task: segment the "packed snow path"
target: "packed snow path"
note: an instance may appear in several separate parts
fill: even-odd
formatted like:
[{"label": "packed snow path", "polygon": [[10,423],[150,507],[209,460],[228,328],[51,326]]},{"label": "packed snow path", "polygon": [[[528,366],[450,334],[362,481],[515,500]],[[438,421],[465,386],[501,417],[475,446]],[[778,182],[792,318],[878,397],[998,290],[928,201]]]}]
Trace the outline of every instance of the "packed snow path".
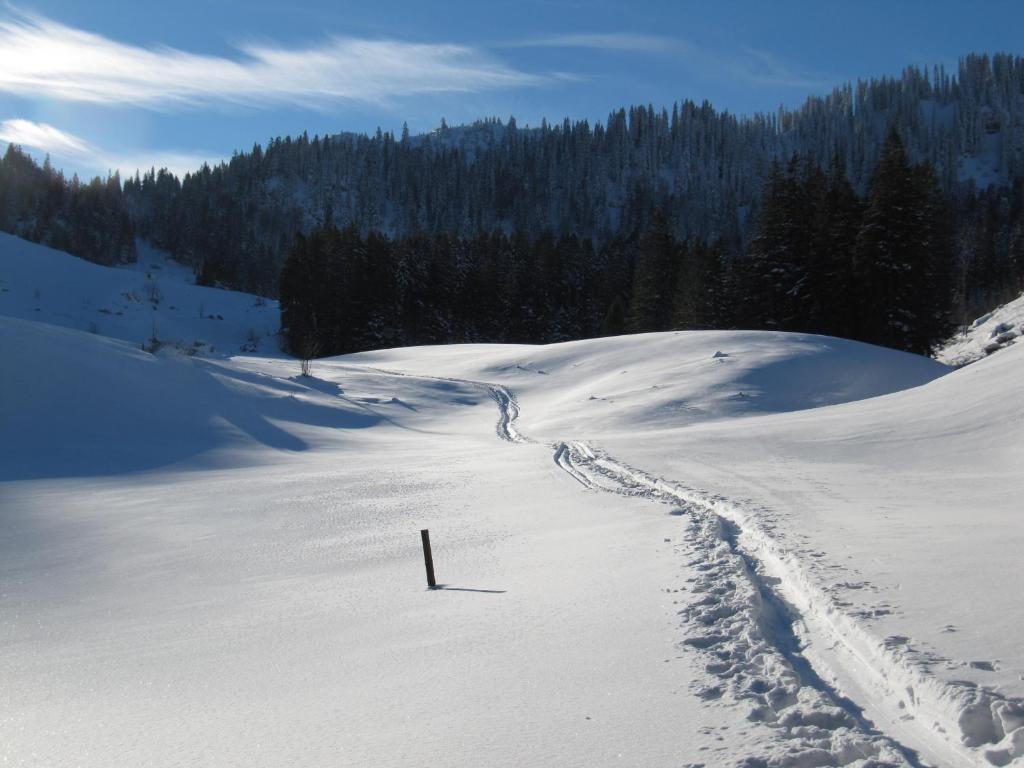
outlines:
[{"label": "packed snow path", "polygon": [[[798,560],[781,551],[771,537],[738,507],[721,498],[710,498],[634,469],[598,452],[582,441],[553,444],[555,464],[587,489],[649,498],[669,504],[688,519],[686,540],[676,548],[700,575],[692,579],[689,602],[678,611],[687,636],[681,643],[706,655],[706,670],[721,682],[695,692],[701,699],[712,700],[725,696],[752,703],[749,719],[776,729],[788,744],[782,757],[750,756],[745,765],[783,766],[840,765],[920,765],[918,753],[893,738],[924,746],[928,755],[943,765],[1006,766],[1024,752],[1024,701],[1007,699],[992,691],[940,685],[922,667],[908,663],[899,644],[880,644],[840,609],[836,599],[820,592],[803,576]],[[873,703],[907,725],[891,738],[879,732],[865,717],[857,703],[839,694],[822,675],[832,675],[828,662],[843,664],[882,700]],[[520,411],[514,394],[504,387],[488,386],[500,409],[498,435],[514,443],[526,440],[514,427]],[[821,672],[801,654],[801,635],[810,633],[833,651],[829,660],[817,659]]]},{"label": "packed snow path", "polygon": [[[554,462],[586,488],[668,501],[689,517],[685,540],[675,548],[696,573],[688,589],[690,600],[678,610],[687,635],[681,644],[705,655],[705,669],[721,682],[694,692],[700,699],[711,701],[727,695],[736,701],[749,701],[752,706],[749,719],[777,730],[785,745],[776,756],[750,755],[742,764],[772,766],[852,765],[895,766],[919,765],[915,755],[873,729],[854,704],[836,695],[799,655],[799,643],[791,628],[796,618],[754,571],[754,567],[738,550],[735,528],[709,508],[695,504],[659,481],[625,468],[605,456],[599,459],[585,443],[562,443],[555,446]],[[513,435],[519,412],[513,395],[503,388],[504,397],[495,397],[501,411],[498,424],[505,424]]]},{"label": "packed snow path", "polygon": [[483,390],[497,405],[499,414],[495,429],[498,437],[507,442],[516,443],[527,442],[525,438],[518,432],[514,424],[520,413],[519,406],[514,394],[507,388],[501,385],[477,381],[449,377],[429,376],[379,368],[370,367],[369,370],[391,376],[409,377],[426,381],[434,381],[467,386]]},{"label": "packed snow path", "polygon": [[[834,651],[837,662],[854,666],[853,673],[887,700],[875,704],[900,714],[911,742],[921,742],[946,765],[1006,765],[1013,759],[1024,734],[1024,702],[1005,699],[994,692],[944,687],[901,658],[899,645],[878,644],[842,612],[834,599],[817,591],[802,574],[797,560],[780,551],[772,538],[738,508],[723,499],[709,498],[636,470],[599,453],[583,442],[558,444],[554,461],[589,489],[644,496],[678,506],[689,517],[690,563],[706,573],[690,589],[696,599],[679,613],[689,634],[683,643],[709,653],[708,671],[718,675],[734,698],[756,701],[751,717],[783,729],[797,750],[826,750],[831,764],[845,765],[862,757],[888,755],[897,747],[863,720],[857,704],[838,695],[799,652],[801,632],[815,635]],[[710,697],[722,696],[722,687],[701,693]]]},{"label": "packed snow path", "polygon": [[497,425],[497,434],[503,439],[514,443],[525,442],[525,438],[517,431],[514,423],[519,415],[519,406],[513,393],[506,388],[499,385],[486,385],[490,394],[499,407],[499,419]]}]

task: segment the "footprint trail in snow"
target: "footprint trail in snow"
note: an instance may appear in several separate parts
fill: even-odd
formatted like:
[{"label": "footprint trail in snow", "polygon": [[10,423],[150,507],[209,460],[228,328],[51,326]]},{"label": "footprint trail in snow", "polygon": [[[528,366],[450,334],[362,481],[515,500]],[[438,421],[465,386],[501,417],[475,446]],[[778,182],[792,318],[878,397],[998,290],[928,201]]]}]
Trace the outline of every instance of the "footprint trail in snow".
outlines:
[{"label": "footprint trail in snow", "polygon": [[[910,766],[927,765],[916,752],[873,726],[857,704],[835,690],[803,655],[795,627],[811,619],[781,598],[772,578],[758,568],[765,555],[776,556],[768,539],[753,557],[736,542],[743,529],[734,515],[723,514],[719,503],[626,466],[578,441],[553,444],[553,462],[587,489],[655,500],[670,504],[687,515],[686,541],[676,546],[693,572],[687,590],[691,599],[678,611],[686,636],[680,644],[702,654],[714,684],[699,686],[694,693],[705,701],[726,700],[750,704],[748,719],[772,729],[775,745],[769,754],[752,756],[738,763],[745,766]],[[899,719],[915,731],[914,744],[926,742],[932,755],[941,755],[940,764],[975,766],[1007,765],[1015,758],[1017,738],[1024,734],[1024,704],[1003,699],[993,692],[956,691],[930,680],[913,667],[900,666],[898,656],[886,647],[862,653],[867,637],[847,638],[848,627],[818,618],[813,631],[854,658],[855,674],[878,678],[870,681],[884,709],[900,711]],[[500,410],[498,435],[509,442],[531,442],[515,428],[520,411],[513,393],[505,388],[487,385]],[[915,690],[938,689],[924,698]],[[965,705],[963,695],[977,699]]]}]

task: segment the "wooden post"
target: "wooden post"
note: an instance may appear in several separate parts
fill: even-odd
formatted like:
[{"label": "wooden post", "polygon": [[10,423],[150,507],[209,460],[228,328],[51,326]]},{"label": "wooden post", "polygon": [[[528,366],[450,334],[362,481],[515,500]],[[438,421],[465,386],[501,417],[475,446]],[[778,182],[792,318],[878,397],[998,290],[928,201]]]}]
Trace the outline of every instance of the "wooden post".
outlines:
[{"label": "wooden post", "polygon": [[428,586],[432,589],[436,587],[431,548],[428,529],[422,529],[421,534],[426,570]]}]

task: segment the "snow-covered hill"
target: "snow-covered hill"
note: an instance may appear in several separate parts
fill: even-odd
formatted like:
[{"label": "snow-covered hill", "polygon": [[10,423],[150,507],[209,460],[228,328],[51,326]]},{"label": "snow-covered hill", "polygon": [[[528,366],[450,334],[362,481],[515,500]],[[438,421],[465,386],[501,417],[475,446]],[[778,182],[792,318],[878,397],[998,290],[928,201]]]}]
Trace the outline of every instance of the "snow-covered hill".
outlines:
[{"label": "snow-covered hill", "polygon": [[1024,295],[1019,298],[1000,306],[976,319],[970,326],[949,340],[935,355],[936,359],[946,364],[959,367],[976,361],[1016,343],[1024,332]]},{"label": "snow-covered hill", "polygon": [[208,355],[229,355],[243,351],[268,353],[277,349],[278,302],[256,296],[195,285],[191,271],[140,242],[138,263],[123,267],[106,267],[0,232],[0,315],[44,322],[140,344],[150,344],[153,338],[184,351],[199,352]]},{"label": "snow-covered hill", "polygon": [[[1024,405],[1006,396],[1024,372],[1024,350],[1018,347],[954,373],[921,358],[819,337],[749,333],[687,333],[601,340],[539,348],[446,348],[377,352],[347,359],[391,368],[500,382],[518,394],[519,432],[553,448],[553,460],[590,491],[643,495],[679,506],[704,525],[724,525],[719,537],[754,566],[756,579],[785,601],[798,618],[795,637],[775,641],[800,644],[822,678],[821,688],[838,692],[858,703],[874,725],[935,765],[1004,765],[1024,753],[1024,661],[1016,629],[1024,623],[1021,603],[1005,580],[1020,577],[1024,532],[1019,505],[1024,483],[1015,468],[1020,452]],[[717,593],[709,611],[691,613],[690,642],[730,658],[719,686],[744,699],[753,674],[761,690],[776,690],[777,682],[762,678],[741,613],[761,611],[731,592],[737,571],[719,562],[703,589]],[[793,713],[771,707],[756,717],[780,723]],[[880,397],[884,380],[904,391]],[[833,740],[826,748],[834,757],[840,750]]]},{"label": "snow-covered hill", "polygon": [[[81,765],[604,766],[983,766],[1024,764],[1024,657],[1018,638],[1024,611],[1016,592],[1024,540],[1019,463],[1024,407],[1012,396],[1024,370],[1020,344],[955,372],[932,360],[836,339],[790,334],[714,332],[651,334],[536,347],[477,345],[389,350],[314,362],[312,378],[266,343],[264,354],[229,355],[253,319],[276,320],[276,308],[242,295],[195,287],[161,261],[159,305],[115,298],[144,288],[147,269],[103,269],[15,240],[0,243],[0,425],[0,676],[4,691],[0,762],[23,766]],[[214,345],[214,356],[140,350],[154,317],[188,349],[194,334]],[[441,590],[425,591],[419,529],[430,528]],[[225,320],[189,319],[175,310],[199,299]],[[87,323],[101,306],[113,310],[90,334]]]},{"label": "snow-covered hill", "polygon": [[660,429],[756,414],[786,412],[863,399],[923,384],[950,371],[947,367],[927,358],[847,340],[802,334],[740,331],[654,333],[545,345],[455,345],[376,351],[347,356],[346,361],[426,374],[449,375],[502,382],[528,400],[538,395],[543,401],[523,417],[534,431],[577,438],[619,430]]},{"label": "snow-covered hill", "polygon": [[1021,603],[1008,581],[1020,578],[1024,531],[1019,499],[1024,497],[1024,482],[1017,468],[1022,442],[1023,407],[1010,396],[1024,372],[1024,349],[1016,347],[919,388],[833,408],[719,423],[638,436],[606,436],[601,445],[610,453],[656,476],[672,479],[689,499],[692,495],[738,526],[740,543],[802,616],[806,654],[884,730],[939,765],[1003,764],[1024,753],[1024,659],[1018,637],[1024,619]]},{"label": "snow-covered hill", "polygon": [[[0,480],[118,475],[170,466],[178,468],[246,466],[272,460],[276,452],[301,452],[339,440],[346,430],[367,428],[380,422],[384,417],[368,410],[358,397],[347,396],[337,387],[327,386],[329,408],[314,381],[300,379],[298,364],[282,364],[278,377],[262,377],[247,371],[236,361],[188,356],[168,347],[152,355],[129,343],[50,325],[0,316],[0,348],[3,352],[4,373],[0,388],[0,422],[2,429]],[[332,431],[312,437],[301,430],[308,425]]]}]

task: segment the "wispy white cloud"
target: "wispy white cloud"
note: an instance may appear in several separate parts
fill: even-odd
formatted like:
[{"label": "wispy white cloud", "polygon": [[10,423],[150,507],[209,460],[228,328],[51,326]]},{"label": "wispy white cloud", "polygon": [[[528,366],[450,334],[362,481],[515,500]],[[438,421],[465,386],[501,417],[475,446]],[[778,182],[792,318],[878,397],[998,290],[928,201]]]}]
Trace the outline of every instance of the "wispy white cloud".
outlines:
[{"label": "wispy white cloud", "polygon": [[70,101],[104,104],[129,104],[163,109],[223,103],[264,106],[286,103],[313,106],[338,99],[377,103],[392,97],[443,92],[467,92],[538,85],[546,78],[512,68],[471,46],[333,37],[313,47],[288,48],[267,44],[240,45],[237,58],[196,54],[168,47],[147,48],[122,43],[36,15],[12,11],[0,20],[0,92]]},{"label": "wispy white cloud", "polygon": [[20,119],[9,119],[0,123],[0,141],[34,148],[63,157],[75,158],[87,157],[93,151],[89,144],[78,137],[63,131],[51,125]]},{"label": "wispy white cloud", "polygon": [[56,159],[66,161],[74,166],[94,172],[120,171],[123,175],[132,174],[137,170],[147,170],[152,167],[165,168],[180,176],[197,169],[205,162],[212,163],[218,161],[215,153],[163,151],[109,152],[79,137],[48,124],[21,119],[9,119],[0,123],[0,142],[6,142],[50,154]]},{"label": "wispy white cloud", "polygon": [[559,48],[581,48],[610,51],[665,52],[688,50],[690,46],[684,41],[662,36],[628,32],[614,33],[571,33],[542,36],[507,44],[502,47]]}]

